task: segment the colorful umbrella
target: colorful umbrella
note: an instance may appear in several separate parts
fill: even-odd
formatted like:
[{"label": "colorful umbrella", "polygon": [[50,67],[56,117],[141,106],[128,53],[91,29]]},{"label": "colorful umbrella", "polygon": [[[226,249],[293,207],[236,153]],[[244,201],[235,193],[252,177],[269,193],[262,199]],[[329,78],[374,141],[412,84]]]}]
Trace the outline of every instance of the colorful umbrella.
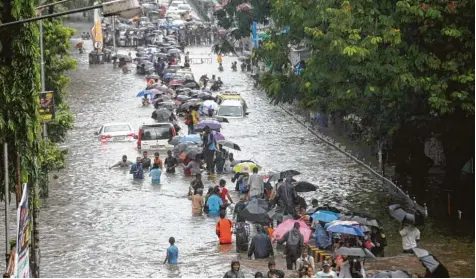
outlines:
[{"label": "colorful umbrella", "polygon": [[237,173],[252,173],[252,170],[256,167],[260,168],[259,167],[258,165],[252,162],[243,162],[245,163],[240,163],[236,165],[233,169],[234,172]]},{"label": "colorful umbrella", "polygon": [[206,119],[208,120],[202,120],[198,122],[194,128],[196,131],[200,131],[204,129],[207,125],[211,130],[218,130],[222,128],[221,123],[215,120],[210,120]]},{"label": "colorful umbrella", "polygon": [[314,220],[318,220],[324,222],[330,222],[335,220],[339,218],[340,216],[341,215],[331,211],[329,211],[321,210],[316,212],[310,217]]},{"label": "colorful umbrella", "polygon": [[312,234],[312,232],[308,225],[303,221],[301,220],[297,220],[289,219],[284,221],[279,225],[277,227],[274,231],[272,235],[274,238],[279,239],[285,235],[285,233],[293,229],[295,223],[297,222],[301,225],[299,230],[302,235],[303,235],[304,239],[304,243],[308,242]]},{"label": "colorful umbrella", "polygon": [[347,234],[351,235],[362,236],[364,235],[360,228],[354,226],[334,224],[335,225],[330,225],[327,229],[327,231],[334,233]]},{"label": "colorful umbrella", "polygon": [[137,95],[136,97],[143,97],[148,95],[152,95],[153,94],[151,90],[142,90],[144,91],[140,91]]},{"label": "colorful umbrella", "polygon": [[217,141],[225,140],[225,136],[221,133],[216,131],[212,131],[212,133]]}]

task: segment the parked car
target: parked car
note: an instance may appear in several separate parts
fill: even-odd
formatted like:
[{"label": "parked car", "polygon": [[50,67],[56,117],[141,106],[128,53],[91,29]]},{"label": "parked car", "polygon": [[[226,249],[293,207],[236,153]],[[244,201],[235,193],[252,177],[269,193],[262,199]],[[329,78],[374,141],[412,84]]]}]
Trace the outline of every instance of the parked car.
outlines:
[{"label": "parked car", "polygon": [[145,124],[139,127],[139,130],[137,140],[137,148],[140,150],[172,150],[173,146],[168,143],[169,140],[176,135],[176,131],[173,124],[166,122],[162,122],[164,123]]},{"label": "parked car", "polygon": [[131,126],[127,123],[108,123],[103,125],[102,125],[99,131],[95,132],[95,135],[98,136],[98,139],[103,142],[116,141],[132,141],[137,136]]}]

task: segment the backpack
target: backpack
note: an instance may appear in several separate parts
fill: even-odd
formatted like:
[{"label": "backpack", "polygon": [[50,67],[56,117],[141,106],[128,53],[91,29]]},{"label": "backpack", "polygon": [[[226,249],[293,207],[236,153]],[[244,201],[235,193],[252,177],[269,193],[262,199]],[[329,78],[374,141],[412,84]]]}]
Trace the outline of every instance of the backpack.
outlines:
[{"label": "backpack", "polygon": [[245,182],[243,178],[239,183],[239,191],[241,192],[245,192],[249,190],[248,187]]}]

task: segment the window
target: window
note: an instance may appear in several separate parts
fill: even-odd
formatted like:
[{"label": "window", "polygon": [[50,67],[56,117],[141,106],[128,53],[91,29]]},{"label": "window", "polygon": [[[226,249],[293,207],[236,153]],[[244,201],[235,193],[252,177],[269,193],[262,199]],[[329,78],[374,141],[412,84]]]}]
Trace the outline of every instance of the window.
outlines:
[{"label": "window", "polygon": [[171,138],[172,136],[171,130],[171,126],[167,125],[162,125],[164,126],[153,126],[143,127],[142,134],[142,140],[167,140]]},{"label": "window", "polygon": [[131,131],[130,127],[127,125],[112,125],[110,126],[105,126],[104,129],[104,133],[118,132],[127,131]]},{"label": "window", "polygon": [[242,116],[243,112],[243,111],[242,107],[238,106],[220,106],[219,110],[218,111],[218,115],[223,116]]}]

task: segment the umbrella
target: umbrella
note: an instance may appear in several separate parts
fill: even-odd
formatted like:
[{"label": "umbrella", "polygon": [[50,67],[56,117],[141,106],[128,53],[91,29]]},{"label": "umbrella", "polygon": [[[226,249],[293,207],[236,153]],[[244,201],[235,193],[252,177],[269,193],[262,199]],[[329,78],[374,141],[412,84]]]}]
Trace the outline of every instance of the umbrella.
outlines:
[{"label": "umbrella", "polygon": [[330,225],[327,229],[327,231],[334,233],[348,234],[351,235],[362,236],[364,235],[360,228],[353,226],[348,225],[334,224],[335,225]]},{"label": "umbrella", "polygon": [[223,134],[219,132],[215,131],[212,131],[212,133],[217,141],[224,140],[225,140],[225,138]]},{"label": "umbrella", "polygon": [[244,163],[240,163],[234,166],[233,171],[236,173],[251,173],[254,168],[257,167],[259,168],[260,167],[256,164],[252,162],[242,162]]},{"label": "umbrella", "polygon": [[237,165],[241,163],[245,163],[249,162],[254,163],[254,161],[250,160],[235,160],[231,163],[231,167],[235,167]]},{"label": "umbrella", "polygon": [[267,176],[269,176],[268,181],[276,181],[280,179],[284,179],[288,174],[293,176],[301,174],[299,171],[293,170],[288,170],[284,171],[271,173]]},{"label": "umbrella", "polygon": [[179,139],[179,143],[187,142],[191,142],[202,143],[202,139],[201,139],[200,135],[196,134],[192,134],[190,135],[183,136]]},{"label": "umbrella", "polygon": [[211,109],[217,111],[219,107],[219,106],[215,101],[209,100],[207,100],[202,103],[202,112],[207,113],[208,113],[208,110]]},{"label": "umbrella", "polygon": [[178,107],[174,102],[168,101],[166,102],[158,102],[157,105],[158,108],[165,108],[172,111]]},{"label": "umbrella", "polygon": [[363,225],[375,227],[379,228],[381,227],[379,221],[374,218],[359,216],[358,215],[354,213],[353,215],[342,215],[339,219],[339,220],[346,221],[355,221]]},{"label": "umbrella", "polygon": [[184,152],[185,156],[186,156],[193,159],[194,158],[198,155],[202,153],[202,150],[200,148],[193,146],[189,146]]},{"label": "umbrella", "polygon": [[157,75],[150,75],[145,78],[147,79],[159,79],[161,78]]},{"label": "umbrella", "polygon": [[330,222],[335,220],[339,218],[340,216],[340,215],[336,213],[331,211],[320,210],[316,212],[310,217],[314,220],[318,220],[324,222]]},{"label": "umbrella", "polygon": [[335,254],[339,254],[343,256],[349,256],[367,258],[375,258],[375,257],[372,252],[365,248],[355,248],[357,247],[351,248],[345,247],[341,247],[334,252]]},{"label": "umbrella", "polygon": [[264,223],[269,223],[270,219],[274,214],[274,210],[270,209],[269,205],[267,201],[263,199],[256,199],[249,202],[244,209],[239,212],[240,217],[243,217],[246,221]]},{"label": "umbrella", "polygon": [[174,48],[173,48],[168,50],[168,54],[173,54],[177,53],[178,54],[182,52],[178,49]]},{"label": "umbrella", "polygon": [[431,254],[426,250],[425,249],[417,248],[413,248],[413,250],[414,254],[418,257],[420,261],[423,265],[425,267],[435,276],[432,277],[441,278],[449,278],[449,275],[447,269]]},{"label": "umbrella", "polygon": [[414,223],[415,219],[415,216],[412,214],[408,213],[404,210],[401,208],[399,204],[393,204],[388,207],[391,216],[400,222],[407,221]]},{"label": "umbrella", "polygon": [[160,107],[162,108],[159,108],[152,113],[152,118],[156,120],[157,121],[168,121],[168,120],[172,114],[172,112],[166,108],[164,107]]},{"label": "umbrella", "polygon": [[136,97],[143,97],[148,95],[152,95],[153,94],[152,91],[148,90],[142,90],[144,91],[140,91],[137,95]]},{"label": "umbrella", "polygon": [[219,116],[215,116],[215,118],[218,122],[229,123],[228,119],[224,117]]},{"label": "umbrella", "polygon": [[175,99],[183,102],[187,101],[191,99],[192,98],[186,95],[177,95]]},{"label": "umbrella", "polygon": [[294,188],[296,192],[309,192],[317,190],[317,186],[311,183],[303,181],[299,181],[295,186]]},{"label": "umbrella", "polygon": [[374,275],[372,278],[412,278],[412,276],[408,271],[402,270],[395,270],[393,271],[382,271],[375,274]]},{"label": "umbrella", "polygon": [[208,120],[202,120],[198,122],[194,128],[197,131],[205,130],[203,129],[207,126],[212,130],[217,130],[221,129],[221,123],[215,120],[210,120],[206,119]]},{"label": "umbrella", "polygon": [[302,235],[303,235],[304,239],[304,243],[307,243],[311,236],[312,232],[308,225],[304,222],[305,221],[300,220],[289,219],[284,221],[279,225],[278,225],[272,234],[274,238],[279,239],[285,235],[285,233],[293,229],[295,223],[297,222],[301,225],[299,230]]},{"label": "umbrella", "polygon": [[155,88],[153,88],[149,90],[155,95],[160,94],[162,94],[161,91]]},{"label": "umbrella", "polygon": [[175,154],[178,154],[183,152],[189,148],[190,147],[198,147],[198,144],[194,142],[183,142],[185,143],[180,143],[176,145],[175,146],[173,150]]},{"label": "umbrella", "polygon": [[222,145],[226,147],[232,148],[232,149],[236,150],[241,151],[240,147],[236,144],[230,141],[224,140],[219,140],[218,139],[217,144]]}]

